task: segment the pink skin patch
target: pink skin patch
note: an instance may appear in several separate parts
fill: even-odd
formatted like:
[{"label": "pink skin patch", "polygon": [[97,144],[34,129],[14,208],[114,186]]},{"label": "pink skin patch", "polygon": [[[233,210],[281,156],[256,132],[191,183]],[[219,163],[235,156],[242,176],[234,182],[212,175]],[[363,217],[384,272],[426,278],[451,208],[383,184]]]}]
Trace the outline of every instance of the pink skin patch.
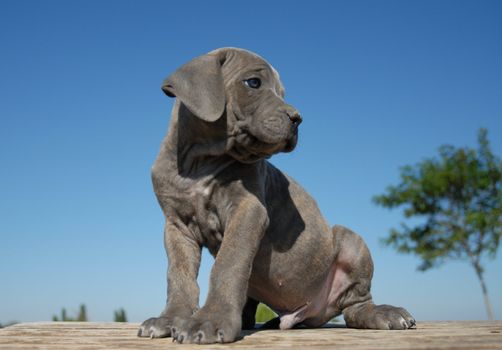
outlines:
[{"label": "pink skin patch", "polygon": [[342,311],[337,309],[338,300],[352,284],[346,272],[348,265],[340,262],[333,264],[331,269],[321,289],[314,298],[292,312],[280,314],[280,329],[289,329],[302,322],[310,326],[320,326]]},{"label": "pink skin patch", "polygon": [[280,322],[279,327],[281,330],[290,329],[292,328],[297,324],[301,322],[306,318],[305,314],[308,308],[309,304],[305,304],[296,310],[291,313],[283,314],[280,317]]}]

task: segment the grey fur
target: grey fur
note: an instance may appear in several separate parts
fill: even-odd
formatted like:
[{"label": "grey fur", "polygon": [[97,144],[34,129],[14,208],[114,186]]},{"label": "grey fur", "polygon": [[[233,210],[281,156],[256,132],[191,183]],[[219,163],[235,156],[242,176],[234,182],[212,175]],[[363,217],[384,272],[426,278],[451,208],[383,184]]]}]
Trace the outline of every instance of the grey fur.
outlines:
[{"label": "grey fur", "polygon": [[[259,300],[277,311],[281,317],[269,324],[285,329],[300,324],[320,326],[342,312],[349,327],[382,329],[404,329],[414,327],[415,321],[406,310],[386,305],[374,306],[370,292],[373,265],[369,251],[360,237],[344,227],[336,226],[330,229],[312,198],[291,178],[265,160],[275,153],[293,151],[297,141],[297,131],[301,118],[297,110],[284,102],[284,89],[276,71],[258,55],[242,49],[222,48],[195,59],[180,68],[165,80],[162,88],[167,95],[177,98],[173,110],[169,129],[152,170],[154,190],[166,218],[165,245],[168,256],[168,294],[166,306],[160,316],[146,320],[140,327],[138,335],[148,337],[171,337],[181,343],[231,342],[238,339],[241,328],[254,328],[254,314]],[[199,288],[196,280],[199,267],[202,247],[207,247],[215,259],[210,278],[209,291],[205,305],[199,309]],[[261,87],[252,86],[250,78],[261,78]]]}]

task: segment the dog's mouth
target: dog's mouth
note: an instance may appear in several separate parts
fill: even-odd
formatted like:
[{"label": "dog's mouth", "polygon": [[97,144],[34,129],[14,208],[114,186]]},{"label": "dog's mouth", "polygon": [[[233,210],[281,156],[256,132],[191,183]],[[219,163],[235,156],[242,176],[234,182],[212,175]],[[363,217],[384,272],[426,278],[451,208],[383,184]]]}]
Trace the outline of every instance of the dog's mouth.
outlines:
[{"label": "dog's mouth", "polygon": [[296,129],[295,132],[291,138],[287,139],[284,147],[282,151],[286,153],[288,153],[294,150],[297,144],[298,138],[298,133]]},{"label": "dog's mouth", "polygon": [[266,143],[260,140],[246,130],[241,130],[240,134],[236,136],[232,148],[228,151],[231,156],[244,163],[252,163],[264,159],[269,158],[274,154],[288,149],[287,152],[291,151],[294,147],[295,141],[292,143],[288,141],[277,144]]},{"label": "dog's mouth", "polygon": [[280,152],[292,152],[296,146],[298,138],[298,124],[292,126],[289,132],[289,136],[283,139],[279,137],[276,142],[270,142],[280,135],[269,135],[264,138],[268,141],[263,141],[264,137],[255,134],[248,123],[247,118],[242,117],[238,110],[233,109],[233,113],[237,120],[231,133],[231,141],[227,152],[233,157],[239,161],[245,163],[252,163],[265,158],[269,158],[273,155]]}]

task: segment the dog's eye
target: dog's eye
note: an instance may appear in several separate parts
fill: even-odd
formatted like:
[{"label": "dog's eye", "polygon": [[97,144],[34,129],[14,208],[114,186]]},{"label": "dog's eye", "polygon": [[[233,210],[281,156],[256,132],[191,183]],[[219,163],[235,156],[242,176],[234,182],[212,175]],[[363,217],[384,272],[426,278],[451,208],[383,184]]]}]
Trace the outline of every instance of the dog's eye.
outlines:
[{"label": "dog's eye", "polygon": [[261,80],[258,78],[251,78],[244,81],[247,86],[254,89],[258,89],[261,85]]}]

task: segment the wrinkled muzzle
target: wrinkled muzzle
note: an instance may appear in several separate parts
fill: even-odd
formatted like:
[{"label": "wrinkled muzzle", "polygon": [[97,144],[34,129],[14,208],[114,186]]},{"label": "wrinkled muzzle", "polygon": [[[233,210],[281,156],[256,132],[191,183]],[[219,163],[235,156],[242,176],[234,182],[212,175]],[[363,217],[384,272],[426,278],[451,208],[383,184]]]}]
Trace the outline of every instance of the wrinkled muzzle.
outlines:
[{"label": "wrinkled muzzle", "polygon": [[230,155],[242,162],[253,162],[263,158],[268,158],[274,154],[281,152],[290,152],[295,148],[298,138],[298,127],[302,121],[300,114],[295,108],[282,102],[275,108],[256,108],[253,116],[245,116],[238,117],[239,132],[235,139],[235,144]]}]

